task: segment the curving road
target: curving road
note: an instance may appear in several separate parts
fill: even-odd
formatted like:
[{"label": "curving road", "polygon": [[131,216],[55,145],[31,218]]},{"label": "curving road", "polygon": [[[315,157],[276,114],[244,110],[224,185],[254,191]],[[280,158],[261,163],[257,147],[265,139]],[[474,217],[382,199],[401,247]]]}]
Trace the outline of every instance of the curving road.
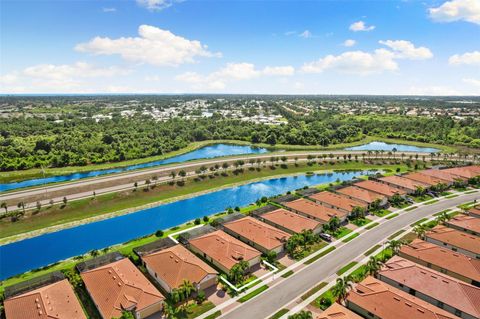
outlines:
[{"label": "curving road", "polygon": [[240,305],[219,318],[232,319],[257,318],[266,318],[297,298],[297,297],[306,292],[318,283],[323,281],[334,273],[340,268],[359,256],[376,244],[384,242],[390,235],[422,218],[429,216],[434,212],[438,212],[476,199],[480,200],[480,193],[464,194],[454,198],[442,200],[437,203],[420,207],[416,209],[398,216],[362,234],[357,238],[334,250],[324,257],[320,259],[271,288],[264,293],[253,299]]}]

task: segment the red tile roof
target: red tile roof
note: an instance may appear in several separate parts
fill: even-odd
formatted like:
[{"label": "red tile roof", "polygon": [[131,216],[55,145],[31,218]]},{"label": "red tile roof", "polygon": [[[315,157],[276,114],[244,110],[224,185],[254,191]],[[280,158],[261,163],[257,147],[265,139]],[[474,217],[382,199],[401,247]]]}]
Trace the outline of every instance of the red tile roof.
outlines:
[{"label": "red tile roof", "polygon": [[230,269],[241,260],[249,261],[262,255],[259,251],[252,247],[235,238],[220,230],[214,232],[189,240],[189,243],[196,248],[207,255],[227,269]]},{"label": "red tile roof", "polygon": [[463,167],[456,167],[443,170],[449,173],[469,179],[478,176],[480,176],[480,166],[467,166]]},{"label": "red tile roof", "polygon": [[88,291],[98,308],[103,318],[120,317],[123,310],[130,309],[135,309],[139,311],[153,305],[163,301],[164,297],[155,287],[134,265],[127,257],[118,261],[90,270],[81,273],[82,278]]},{"label": "red tile roof", "polygon": [[[438,169],[427,169],[429,170],[424,170],[420,172],[422,174],[434,177],[445,180],[452,183],[457,179],[458,179],[458,176],[452,174],[444,170]],[[463,179],[465,178],[460,178]]]},{"label": "red tile roof", "polygon": [[367,181],[363,181],[355,183],[354,186],[369,190],[386,196],[388,197],[392,197],[396,194],[401,195],[405,195],[406,191],[402,190],[402,189],[371,180],[365,180]]},{"label": "red tile roof", "polygon": [[296,233],[300,233],[304,230],[314,230],[318,228],[321,224],[315,220],[299,215],[287,210],[283,209],[278,209],[261,215],[262,218],[282,227]]},{"label": "red tile roof", "polygon": [[448,226],[449,225],[453,225],[476,233],[480,233],[480,218],[477,218],[472,216],[461,214],[454,216],[453,218],[446,222]]},{"label": "red tile roof", "polygon": [[363,318],[338,303],[333,303],[332,305],[325,310],[318,316],[317,315],[316,319],[361,319]]},{"label": "red tile roof", "polygon": [[414,191],[419,187],[424,187],[422,188],[429,187],[429,185],[428,184],[416,181],[403,177],[392,175],[393,176],[388,176],[378,179],[394,186],[401,187]]},{"label": "red tile roof", "polygon": [[369,276],[360,283],[356,285],[347,298],[348,302],[356,305],[382,319],[436,319],[457,318],[457,317],[445,311],[407,293],[386,284],[370,276]]},{"label": "red tile roof", "polygon": [[356,200],[351,199],[344,195],[337,194],[326,191],[311,195],[310,198],[315,200],[344,210],[350,213],[353,209],[355,207],[367,208],[369,206],[363,202]]},{"label": "red tile roof", "polygon": [[441,225],[436,225],[432,230],[428,231],[425,235],[427,238],[431,238],[451,245],[468,251],[476,254],[480,254],[480,237],[469,234]]},{"label": "red tile roof", "polygon": [[64,318],[73,319],[86,319],[84,312],[72,288],[67,279],[65,279],[54,283],[34,290],[5,300],[4,304],[6,317],[9,319],[31,319],[35,318],[40,319]]},{"label": "red tile roof", "polygon": [[347,186],[349,187],[342,188],[337,190],[338,193],[349,196],[367,203],[370,204],[376,201],[376,200],[380,200],[381,201],[386,199],[384,195],[378,194],[378,193],[352,186]]},{"label": "red tile roof", "polygon": [[246,217],[231,222],[225,223],[223,226],[235,233],[251,241],[268,250],[271,250],[283,245],[284,243],[291,235],[279,229],[258,220],[251,217]]},{"label": "red tile roof", "polygon": [[471,207],[468,211],[470,215],[475,216],[478,218],[479,216],[480,218],[480,208],[474,207],[472,209]]},{"label": "red tile roof", "polygon": [[421,172],[415,172],[413,173],[409,173],[405,175],[403,175],[403,177],[419,182],[426,184],[430,186],[434,186],[440,184],[444,184],[448,183],[448,181],[440,178],[429,175],[424,174]]},{"label": "red tile roof", "polygon": [[436,271],[417,264],[413,262],[398,256],[395,256],[387,262],[377,274],[381,277],[385,277],[396,282],[421,293],[445,304],[457,309],[474,317],[480,318],[480,288],[471,285]]},{"label": "red tile roof", "polygon": [[404,257],[413,259],[413,261],[418,260],[431,264],[470,279],[480,282],[480,260],[464,255],[419,239],[415,239],[412,243],[402,246],[399,254]]},{"label": "red tile roof", "polygon": [[348,213],[331,208],[323,206],[314,202],[310,200],[305,199],[301,199],[295,200],[290,202],[284,203],[285,206],[294,210],[300,212],[304,214],[320,220],[326,223],[332,218],[336,216],[340,219],[344,219],[348,214]]},{"label": "red tile roof", "polygon": [[160,279],[167,283],[170,288],[173,289],[180,287],[184,280],[188,280],[192,283],[196,284],[200,283],[203,279],[209,275],[216,275],[219,273],[180,244],[177,245],[143,256],[142,259],[150,269],[154,271]]}]

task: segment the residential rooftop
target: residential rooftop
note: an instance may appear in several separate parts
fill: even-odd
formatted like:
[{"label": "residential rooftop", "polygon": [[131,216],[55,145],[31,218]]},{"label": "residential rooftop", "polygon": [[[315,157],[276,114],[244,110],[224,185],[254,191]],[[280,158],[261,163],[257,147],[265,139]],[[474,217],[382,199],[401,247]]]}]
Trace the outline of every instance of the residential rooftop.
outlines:
[{"label": "residential rooftop", "polygon": [[362,319],[362,317],[356,314],[347,308],[335,302],[329,307],[316,317],[316,319]]},{"label": "residential rooftop", "polygon": [[365,180],[367,181],[362,181],[354,184],[355,187],[359,187],[360,188],[369,190],[383,195],[389,197],[391,197],[397,194],[400,195],[405,195],[406,193],[407,192],[402,189],[371,180]]},{"label": "residential rooftop", "polygon": [[348,212],[352,211],[354,207],[360,207],[366,209],[368,205],[366,203],[356,200],[351,199],[344,195],[336,194],[328,191],[324,191],[310,196],[310,198],[344,210]]},{"label": "residential rooftop", "polygon": [[288,203],[284,203],[285,206],[294,210],[322,221],[324,223],[329,222],[331,218],[336,217],[340,219],[345,218],[348,213],[344,212],[318,204],[310,200],[304,199],[303,198]]},{"label": "residential rooftop", "polygon": [[251,241],[268,250],[274,249],[284,244],[284,243],[291,235],[279,229],[251,217],[247,217],[224,224],[225,228]]},{"label": "residential rooftop", "polygon": [[428,184],[412,180],[404,177],[393,175],[392,176],[388,176],[380,178],[379,180],[394,186],[398,187],[405,188],[411,191],[416,191],[417,187],[421,187],[425,188],[430,186]]},{"label": "residential rooftop", "polygon": [[83,319],[87,318],[72,288],[67,279],[64,279],[59,281],[13,297],[6,299],[4,303],[6,318],[11,319],[28,319],[32,318],[45,319],[58,318]]},{"label": "residential rooftop", "polygon": [[261,254],[258,250],[229,235],[223,231],[217,229],[217,231],[195,238],[189,241],[190,244],[207,255],[227,269],[230,269],[241,260],[245,260],[247,261],[260,256]]},{"label": "residential rooftop", "polygon": [[480,207],[473,207],[469,209],[468,212],[470,215],[471,216],[480,217]]},{"label": "residential rooftop", "polygon": [[115,262],[82,272],[81,276],[89,293],[97,306],[98,309],[103,318],[112,318],[121,317],[123,309],[135,309],[139,311],[153,305],[163,301],[164,297],[155,287],[128,258],[124,258]]},{"label": "residential rooftop", "polygon": [[352,186],[347,186],[349,187],[342,188],[337,190],[336,192],[337,192],[344,195],[350,196],[361,201],[371,204],[377,200],[381,200],[379,201],[385,200],[385,196],[372,191],[367,190]]},{"label": "residential rooftop", "polygon": [[370,276],[354,286],[347,299],[349,308],[350,308],[350,302],[379,318],[386,319],[438,319],[457,318],[457,317],[445,311],[407,293],[382,282]]},{"label": "residential rooftop", "polygon": [[437,225],[432,229],[425,234],[426,237],[434,239],[462,249],[476,254],[480,254],[480,237],[465,233],[461,231],[454,229],[441,225]]},{"label": "residential rooftop", "polygon": [[480,218],[476,218],[476,217],[463,214],[460,214],[455,216],[446,222],[447,225],[455,226],[477,234],[480,234]]},{"label": "residential rooftop", "polygon": [[179,243],[175,246],[143,256],[142,259],[149,268],[154,271],[161,280],[167,283],[170,288],[175,289],[181,286],[184,280],[187,280],[194,284],[201,282],[207,275],[216,275],[219,273]]},{"label": "residential rooftop", "polygon": [[445,169],[444,171],[446,171],[449,173],[469,179],[475,177],[480,176],[480,166],[473,165],[471,166],[457,167]]},{"label": "residential rooftop", "polygon": [[424,262],[447,270],[451,272],[476,281],[480,283],[480,260],[464,255],[419,239],[416,239],[409,244],[402,246],[399,253],[402,257],[413,259],[413,261],[419,260]]},{"label": "residential rooftop", "polygon": [[441,169],[427,169],[429,170],[424,170],[420,172],[421,174],[434,177],[440,179],[453,183],[457,178],[457,176],[446,171]]},{"label": "residential rooftop", "polygon": [[291,231],[295,233],[299,233],[305,230],[314,230],[319,227],[321,223],[312,219],[305,217],[284,209],[278,209],[273,211],[262,214],[261,217],[273,223]]},{"label": "residential rooftop", "polygon": [[440,184],[445,184],[449,182],[450,181],[433,176],[424,174],[421,172],[414,172],[401,176],[414,181],[426,184],[429,186],[434,186]]},{"label": "residential rooftop", "polygon": [[459,310],[476,318],[480,318],[480,288],[471,285],[436,271],[420,265],[398,256],[395,256],[387,262],[378,273],[381,280],[383,276],[418,292]]}]

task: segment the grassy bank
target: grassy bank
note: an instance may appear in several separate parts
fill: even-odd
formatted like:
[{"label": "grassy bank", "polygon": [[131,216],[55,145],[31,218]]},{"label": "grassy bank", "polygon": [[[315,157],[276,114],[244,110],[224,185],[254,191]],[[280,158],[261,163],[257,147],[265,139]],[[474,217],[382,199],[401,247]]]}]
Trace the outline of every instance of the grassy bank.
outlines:
[{"label": "grassy bank", "polygon": [[399,167],[403,172],[408,168],[404,165],[369,165],[358,162],[352,161],[350,162],[309,166],[305,164],[291,165],[284,169],[279,167],[273,170],[269,168],[262,168],[260,172],[247,170],[237,175],[231,173],[227,176],[218,176],[214,178],[207,178],[198,182],[187,180],[185,186],[162,184],[147,192],[139,189],[135,192],[129,191],[99,196],[95,199],[87,199],[70,202],[64,207],[57,205],[50,207],[43,207],[40,211],[33,215],[15,222],[4,220],[0,221],[0,239],[28,232],[68,223],[77,222],[84,219],[102,216],[106,218],[115,212],[119,214],[131,212],[144,205],[159,204],[189,196],[195,196],[201,193],[234,185],[277,176],[302,173],[309,171],[342,170],[388,169],[392,171]]}]

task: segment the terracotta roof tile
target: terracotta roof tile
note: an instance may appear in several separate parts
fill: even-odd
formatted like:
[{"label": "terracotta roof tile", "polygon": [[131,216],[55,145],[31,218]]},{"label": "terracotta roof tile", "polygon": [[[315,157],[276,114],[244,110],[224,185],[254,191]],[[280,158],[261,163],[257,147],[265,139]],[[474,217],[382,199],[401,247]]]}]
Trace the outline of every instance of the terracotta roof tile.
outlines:
[{"label": "terracotta roof tile", "polygon": [[406,188],[412,191],[416,191],[417,187],[422,187],[424,188],[429,186],[428,184],[416,181],[403,177],[392,175],[393,176],[388,176],[378,179],[394,186]]},{"label": "terracotta roof tile", "polygon": [[318,316],[317,315],[316,319],[361,319],[363,318],[338,303],[334,303],[324,311]]},{"label": "terracotta roof tile", "polygon": [[348,213],[331,208],[323,206],[312,201],[305,199],[299,199],[294,201],[283,204],[287,207],[312,217],[320,220],[326,223],[335,216],[341,219],[345,218]]},{"label": "terracotta roof tile", "polygon": [[402,246],[400,250],[400,255],[409,258],[417,259],[431,264],[476,281],[480,282],[480,260],[475,259],[470,257],[433,244],[416,238],[412,243]]},{"label": "terracotta roof tile", "polygon": [[413,262],[398,256],[393,256],[381,269],[378,274],[414,290],[452,307],[457,309],[474,317],[480,318],[480,288],[471,285],[436,271],[417,264]]},{"label": "terracotta roof tile", "polygon": [[474,208],[470,208],[469,211],[468,211],[471,216],[480,217],[480,208],[476,207],[472,207]]},{"label": "terracotta roof tile", "polygon": [[474,253],[476,254],[480,254],[480,237],[469,234],[441,225],[437,225],[432,229],[425,234],[426,237],[434,239],[451,245]]},{"label": "terracotta roof tile", "polygon": [[460,214],[453,217],[453,218],[446,222],[448,226],[449,225],[453,225],[476,233],[480,233],[480,218],[478,218],[471,216],[463,214]]},{"label": "terracotta roof tile", "polygon": [[457,318],[457,317],[445,311],[407,293],[386,284],[368,275],[361,283],[357,284],[351,292],[347,300],[380,318],[385,319],[434,319]]},{"label": "terracotta roof tile", "polygon": [[4,305],[7,319],[31,319],[35,318],[42,319],[51,319],[56,318],[61,319],[65,318],[72,319],[86,319],[84,312],[72,288],[67,279],[62,280],[54,283],[34,290],[5,300]]},{"label": "terracotta roof tile", "polygon": [[259,251],[222,231],[220,230],[195,238],[189,241],[190,244],[209,256],[227,269],[230,269],[241,260],[245,260],[248,261],[262,255]]},{"label": "terracotta roof tile", "polygon": [[353,197],[354,198],[365,202],[369,204],[370,204],[376,201],[377,200],[381,200],[379,201],[385,200],[385,196],[368,190],[352,186],[347,187],[337,190],[338,193]]},{"label": "terracotta roof tile", "polygon": [[207,275],[216,275],[219,273],[180,244],[177,245],[143,256],[142,259],[150,269],[152,269],[162,280],[168,284],[171,289],[175,289],[182,285],[183,280],[188,280],[192,283],[197,284],[201,282]]},{"label": "terracotta roof tile", "polygon": [[407,192],[403,190],[396,187],[390,186],[376,181],[370,180],[365,180],[367,181],[363,181],[355,183],[354,186],[369,190],[386,196],[391,197],[396,194],[401,195],[405,195],[406,193]]},{"label": "terracotta roof tile", "polygon": [[127,257],[118,261],[81,273],[81,276],[86,286],[88,291],[98,308],[103,318],[120,317],[123,310],[134,308],[138,311],[164,300],[164,297]]},{"label": "terracotta roof tile", "polygon": [[283,209],[280,209],[262,214],[261,217],[277,225],[284,227],[284,228],[296,233],[300,233],[304,230],[314,230],[320,226],[320,222],[308,218],[294,213],[290,211]]},{"label": "terracotta roof tile", "polygon": [[325,191],[309,196],[314,200],[325,203],[332,206],[337,207],[346,211],[351,212],[354,207],[358,207],[367,208],[368,205],[363,202],[356,200],[351,199],[343,195],[333,193],[331,192]]},{"label": "terracotta roof tile", "polygon": [[268,250],[274,249],[284,244],[284,243],[291,235],[283,231],[265,223],[255,219],[251,217],[246,217],[241,219],[240,219],[224,224],[224,227],[245,238],[251,241]]},{"label": "terracotta roof tile", "polygon": [[460,176],[467,179],[475,177],[480,175],[480,166],[467,166],[463,167],[456,167],[443,170],[454,175]]},{"label": "terracotta roof tile", "polygon": [[458,178],[456,175],[452,174],[447,171],[440,169],[427,169],[429,170],[424,170],[420,172],[421,174],[434,177],[445,180],[452,183]]},{"label": "terracotta roof tile", "polygon": [[443,179],[433,176],[424,174],[421,172],[416,172],[412,173],[409,173],[405,175],[403,175],[403,177],[432,186],[440,184],[445,184],[449,182],[448,180]]}]

